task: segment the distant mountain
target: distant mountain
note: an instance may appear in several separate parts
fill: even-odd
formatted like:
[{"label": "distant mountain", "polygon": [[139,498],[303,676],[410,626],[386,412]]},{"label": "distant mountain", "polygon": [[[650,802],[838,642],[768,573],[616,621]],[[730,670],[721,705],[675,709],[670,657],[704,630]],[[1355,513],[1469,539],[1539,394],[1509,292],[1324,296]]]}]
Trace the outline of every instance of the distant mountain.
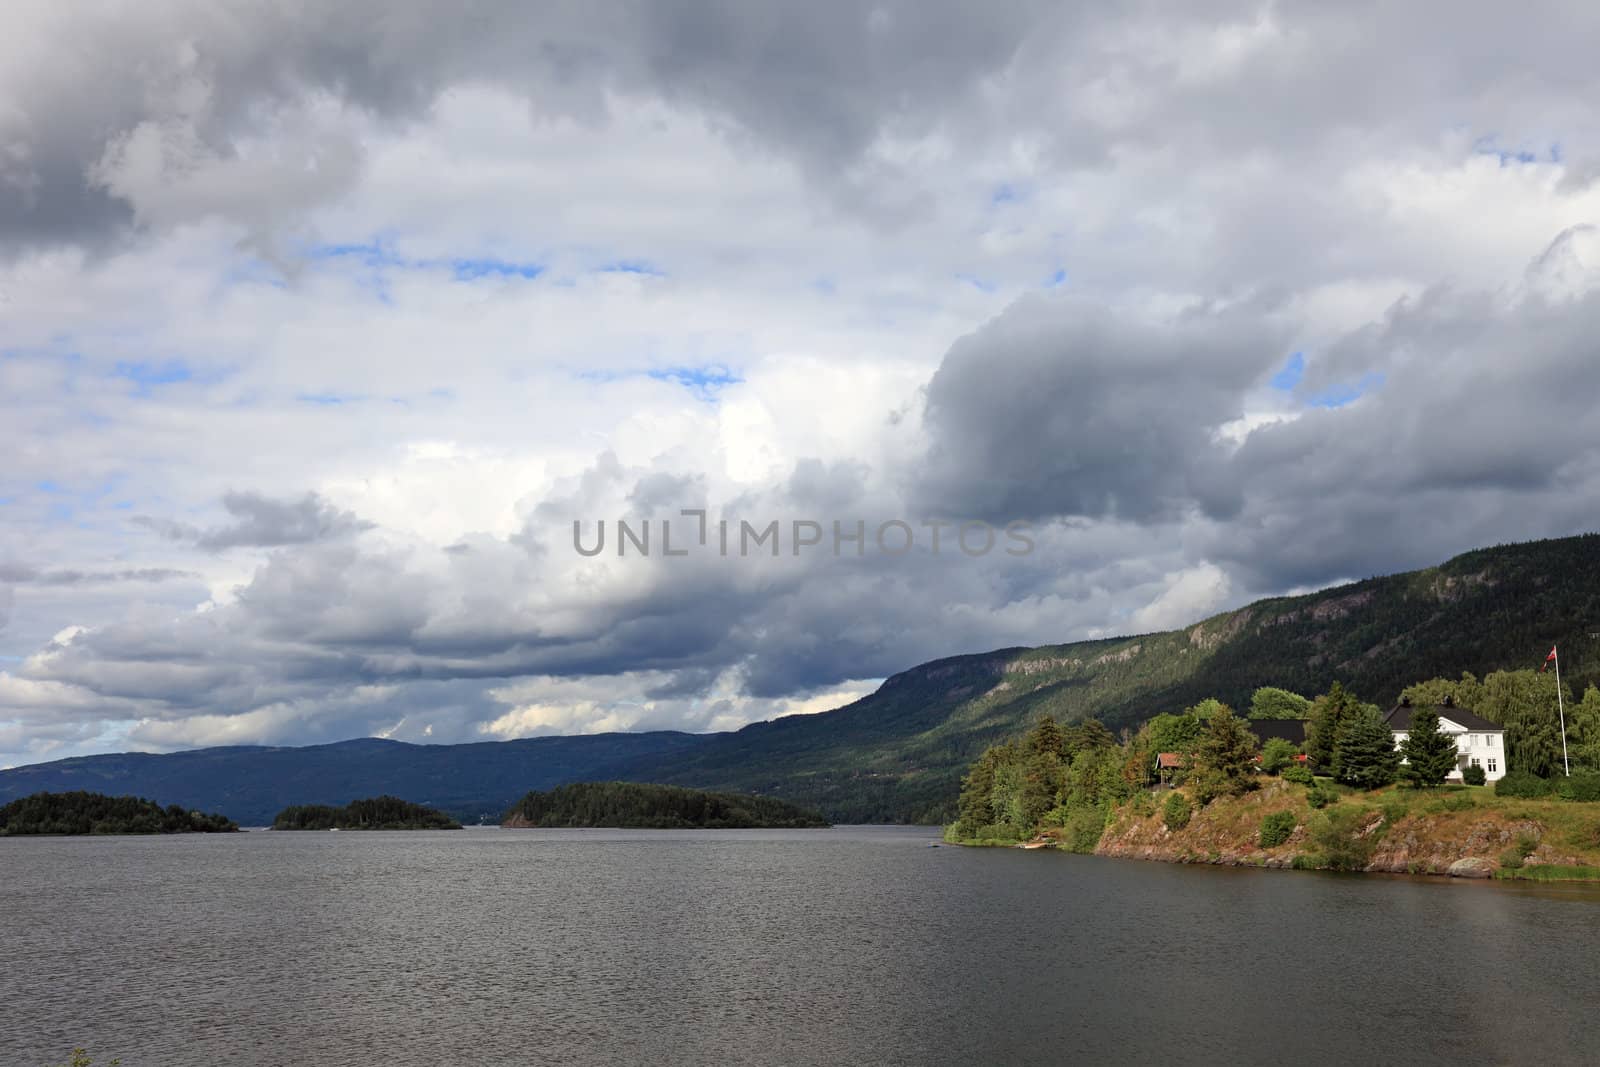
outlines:
[{"label": "distant mountain", "polygon": [[1043,647],[1007,649],[934,661],[892,676],[873,695],[821,715],[788,716],[725,734],[616,734],[449,746],[418,746],[371,739],[305,748],[221,748],[174,754],[83,757],[0,772],[0,802],[40,790],[130,793],[226,814],[245,824],[262,824],[288,803],[346,803],[356,797],[387,793],[440,808],[469,821],[497,816],[525,792],[577,781],[643,781],[773,796],[819,810],[835,822],[949,821],[961,773],[982,749],[1049,712],[1064,721],[1096,717],[1116,728],[1214,696],[1241,708],[1260,684],[1280,686],[1310,695],[1340,679],[1364,699],[1386,705],[1405,685],[1431,677],[1538,665],[1553,642],[1561,642],[1563,675],[1575,691],[1600,680],[1600,534],[1471,551],[1435,568],[1367,580],[1303,596],[1267,599],[1176,631]]},{"label": "distant mountain", "polygon": [[621,771],[646,756],[665,758],[707,742],[707,736],[675,732],[618,733],[451,745],[418,745],[379,739],[363,739],[306,747],[217,747],[161,755],[127,754],[80,757],[0,771],[0,803],[37,792],[83,790],[150,797],[162,803],[222,812],[246,826],[268,826],[278,812],[291,805],[344,805],[357,798],[389,794],[446,811],[467,822],[498,822],[507,808],[531,789],[542,789],[577,780],[606,780],[624,777]]}]

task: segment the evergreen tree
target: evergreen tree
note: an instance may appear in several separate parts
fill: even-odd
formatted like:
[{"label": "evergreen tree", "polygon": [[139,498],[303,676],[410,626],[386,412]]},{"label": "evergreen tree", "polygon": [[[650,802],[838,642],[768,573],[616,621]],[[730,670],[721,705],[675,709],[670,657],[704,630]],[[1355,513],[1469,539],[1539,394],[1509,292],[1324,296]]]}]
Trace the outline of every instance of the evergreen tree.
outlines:
[{"label": "evergreen tree", "polygon": [[1340,782],[1369,790],[1393,783],[1401,756],[1395,747],[1391,730],[1375,706],[1358,704],[1340,729],[1332,763],[1334,777]]},{"label": "evergreen tree", "polygon": [[1026,745],[1029,751],[1035,753],[1046,753],[1059,760],[1065,749],[1065,740],[1062,730],[1052,715],[1046,714],[1040,718],[1033,731],[1029,734]]},{"label": "evergreen tree", "polygon": [[1442,784],[1448,775],[1456,769],[1458,760],[1458,746],[1453,737],[1441,731],[1439,715],[1430,706],[1414,709],[1408,735],[1401,745],[1401,756],[1405,761],[1400,773],[1413,785],[1419,787],[1433,787]]},{"label": "evergreen tree", "polygon": [[1333,765],[1336,749],[1346,723],[1361,705],[1360,701],[1339,682],[1335,681],[1327,693],[1317,698],[1313,703],[1307,728],[1306,753],[1311,764],[1318,768],[1329,768]]},{"label": "evergreen tree", "polygon": [[1064,732],[1064,742],[1063,755],[1068,758],[1075,758],[1082,750],[1111,748],[1117,745],[1116,737],[1106,726],[1097,720],[1090,719],[1067,728]]},{"label": "evergreen tree", "polygon": [[1254,761],[1258,748],[1258,742],[1254,734],[1225,706],[1219,705],[1209,717],[1196,748],[1195,757],[1197,773],[1210,779],[1222,790],[1237,796],[1256,787]]}]

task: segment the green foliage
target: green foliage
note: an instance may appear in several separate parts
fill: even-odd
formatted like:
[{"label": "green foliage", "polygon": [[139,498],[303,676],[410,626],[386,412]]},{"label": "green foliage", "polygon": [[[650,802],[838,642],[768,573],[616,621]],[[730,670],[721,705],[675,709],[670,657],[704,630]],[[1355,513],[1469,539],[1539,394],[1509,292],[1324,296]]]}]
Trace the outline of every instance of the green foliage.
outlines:
[{"label": "green foliage", "polygon": [[1262,848],[1271,848],[1282,844],[1291,836],[1297,824],[1297,818],[1292,811],[1272,812],[1263,818],[1258,835],[1258,842]]},{"label": "green foliage", "polygon": [[1098,845],[1107,824],[1106,814],[1103,810],[1094,808],[1083,808],[1072,813],[1065,822],[1061,836],[1061,848],[1067,851],[1083,854],[1093,853]]},{"label": "green foliage", "polygon": [[1202,722],[1209,720],[1218,711],[1227,711],[1232,715],[1232,708],[1216,698],[1208,696],[1186,710],[1186,714]]},{"label": "green foliage", "polygon": [[1366,824],[1371,815],[1364,809],[1347,805],[1335,805],[1312,819],[1308,831],[1308,842],[1318,855],[1322,866],[1335,870],[1363,870],[1369,862],[1376,845],[1377,833],[1367,831]]},{"label": "green foliage", "polygon": [[1281,773],[1283,780],[1309,786],[1314,783],[1314,777],[1310,769],[1300,764],[1296,763],[1285,768]]},{"label": "green foliage", "polygon": [[1569,755],[1575,768],[1600,771],[1600,689],[1591,683],[1585,690],[1581,700],[1566,707],[1569,748]]},{"label": "green foliage", "polygon": [[[1508,770],[1524,771],[1540,777],[1548,777],[1562,770],[1560,732],[1555,679],[1553,674],[1524,669],[1494,672],[1484,679],[1483,690],[1473,711],[1504,727]],[[1564,698],[1570,703],[1570,694]]]},{"label": "green foliage", "polygon": [[1304,696],[1276,687],[1263,686],[1256,689],[1253,693],[1248,717],[1253,720],[1303,720],[1309,716],[1312,702]]},{"label": "green foliage", "polygon": [[1194,780],[1198,789],[1203,786],[1212,795],[1223,793],[1238,796],[1257,787],[1254,760],[1258,750],[1258,740],[1248,727],[1225,706],[1218,705],[1208,717],[1194,753],[1196,772]]},{"label": "green foliage", "polygon": [[1295,765],[1295,757],[1298,753],[1297,746],[1283,738],[1270,738],[1262,748],[1260,768],[1262,772],[1271,775],[1276,775]]},{"label": "green foliage", "polygon": [[1392,732],[1375,706],[1357,703],[1348,713],[1338,730],[1332,768],[1336,781],[1366,790],[1380,788],[1393,782],[1399,765],[1400,754],[1395,747]]},{"label": "green foliage", "polygon": [[1180,792],[1175,791],[1170,793],[1163,806],[1162,814],[1163,822],[1167,829],[1173,831],[1181,830],[1188,825],[1192,814],[1192,807],[1188,799]]},{"label": "green foliage", "polygon": [[1495,871],[1496,877],[1548,882],[1569,881],[1600,881],[1600,866],[1539,864],[1518,869]]},{"label": "green foliage", "polygon": [[1478,765],[1470,765],[1462,770],[1464,784],[1475,786],[1482,786],[1486,784],[1487,778],[1485,769]]},{"label": "green foliage", "polygon": [[1572,775],[1553,778],[1556,794],[1567,801],[1592,802],[1600,801],[1600,772],[1588,771],[1575,771]]},{"label": "green foliage", "polygon": [[1414,707],[1410,731],[1400,747],[1401,756],[1407,762],[1400,770],[1408,782],[1417,787],[1435,787],[1443,784],[1448,776],[1457,766],[1459,750],[1455,739],[1441,731],[1439,715],[1431,706]]},{"label": "green foliage", "polygon": [[1148,750],[1153,753],[1174,752],[1186,755],[1192,753],[1202,731],[1202,721],[1195,716],[1188,714],[1178,715],[1163,713],[1156,716],[1146,725]]},{"label": "green foliage", "polygon": [[1053,716],[1046,714],[1040,718],[1034,729],[1029,733],[1025,741],[1025,749],[1031,754],[1041,754],[1054,757],[1059,760],[1065,752],[1066,741],[1063,732]]},{"label": "green foliage", "polygon": [[1305,750],[1314,768],[1325,769],[1333,767],[1337,746],[1346,724],[1364,706],[1336,680],[1327,692],[1315,699],[1309,716]]},{"label": "green foliage", "polygon": [[711,829],[754,828],[804,828],[825,827],[829,824],[817,813],[771,797],[720,793],[662,785],[619,782],[569,784],[546,792],[530,792],[506,812],[503,824],[530,827],[702,828]]},{"label": "green foliage", "polygon": [[354,800],[343,807],[324,805],[300,805],[286,808],[276,816],[270,828],[280,831],[387,830],[461,829],[460,824],[438,810],[390,796]]},{"label": "green foliage", "polygon": [[1401,700],[1409,700],[1412,705],[1417,707],[1442,705],[1448,702],[1460,707],[1477,712],[1482,699],[1483,687],[1477,678],[1470,672],[1464,672],[1458,680],[1435,678],[1407,686],[1401,693]]},{"label": "green foliage", "polygon": [[1514,848],[1508,848],[1500,853],[1498,860],[1499,864],[1502,868],[1511,869],[1521,868],[1524,864],[1524,854]]},{"label": "green foliage", "polygon": [[1339,793],[1328,785],[1318,784],[1308,790],[1307,799],[1310,806],[1314,809],[1321,809],[1339,803]]},{"label": "green foliage", "polygon": [[1494,784],[1495,796],[1530,798],[1548,797],[1554,792],[1554,786],[1549,780],[1521,771],[1513,770],[1505,775]]},{"label": "green foliage", "polygon": [[1536,851],[1540,842],[1539,835],[1526,831],[1522,831],[1517,836],[1515,846],[1522,856],[1530,855]]},{"label": "green foliage", "polygon": [[0,808],[0,836],[22,835],[153,834],[238,831],[237,824],[221,815],[187,811],[175,804],[164,808],[152,801],[130,796],[114,797],[78,791],[65,793],[38,793],[15,800]]}]

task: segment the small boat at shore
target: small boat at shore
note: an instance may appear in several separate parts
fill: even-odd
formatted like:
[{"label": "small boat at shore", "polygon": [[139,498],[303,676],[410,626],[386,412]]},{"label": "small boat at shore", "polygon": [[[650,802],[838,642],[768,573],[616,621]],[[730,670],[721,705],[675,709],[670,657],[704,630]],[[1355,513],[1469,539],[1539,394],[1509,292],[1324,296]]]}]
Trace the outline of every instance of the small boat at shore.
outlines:
[{"label": "small boat at shore", "polygon": [[1030,842],[1020,843],[1015,847],[1028,850],[1041,849],[1049,846],[1052,843],[1048,841],[1028,841]]}]

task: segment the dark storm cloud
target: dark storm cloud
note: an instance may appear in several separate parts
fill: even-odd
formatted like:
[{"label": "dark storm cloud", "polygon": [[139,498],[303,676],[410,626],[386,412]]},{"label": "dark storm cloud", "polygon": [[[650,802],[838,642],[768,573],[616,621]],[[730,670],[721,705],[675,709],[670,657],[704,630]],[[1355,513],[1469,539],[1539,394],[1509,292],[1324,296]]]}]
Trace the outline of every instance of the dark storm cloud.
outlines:
[{"label": "dark storm cloud", "polygon": [[[980,79],[1003,67],[1035,21],[1036,5],[1012,3],[978,9],[960,3],[899,1],[876,5],[755,5],[722,0],[682,3],[560,3],[521,7],[484,3],[385,4],[360,1],[332,6],[220,8],[179,1],[63,14],[41,5],[13,19],[12,31],[30,29],[35,48],[10,78],[14,108],[0,143],[0,238],[12,246],[96,239],[130,223],[136,191],[119,185],[106,166],[142,122],[170,135],[176,122],[187,151],[237,163],[239,139],[259,130],[275,108],[298,106],[317,93],[329,94],[390,120],[421,117],[441,91],[456,84],[492,84],[525,95],[537,113],[600,120],[608,91],[639,92],[707,111],[745,138],[792,156],[809,172],[848,186],[850,166],[885,128],[920,133]],[[261,222],[263,210],[222,197],[216,213],[242,212]],[[262,188],[251,195],[269,201],[274,192]]]},{"label": "dark storm cloud", "polygon": [[328,503],[314,492],[290,499],[274,499],[255,492],[232,492],[223,497],[223,508],[236,520],[231,523],[206,529],[170,520],[145,516],[136,517],[134,521],[172,540],[191,542],[202,548],[217,551],[238,547],[276,547],[328,540],[371,529],[374,525]]},{"label": "dark storm cloud", "polygon": [[915,496],[924,513],[1000,520],[1053,516],[1151,521],[1174,518],[1198,502],[1224,512],[1235,505],[1232,491],[1217,475],[1227,447],[1214,438],[1219,427],[1243,414],[1244,393],[1284,361],[1292,335],[1262,307],[1196,308],[1164,321],[1139,319],[1084,300],[1029,297],[953,346],[927,387],[925,423],[931,446]]}]

